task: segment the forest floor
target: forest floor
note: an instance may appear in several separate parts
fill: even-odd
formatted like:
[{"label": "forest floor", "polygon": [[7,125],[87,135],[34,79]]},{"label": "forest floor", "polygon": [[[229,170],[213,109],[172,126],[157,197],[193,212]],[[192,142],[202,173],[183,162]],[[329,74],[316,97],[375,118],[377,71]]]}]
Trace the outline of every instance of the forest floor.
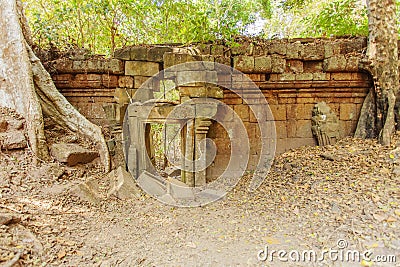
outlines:
[{"label": "forest floor", "polygon": [[[177,208],[163,204],[143,193],[136,198],[124,201],[114,198],[105,199],[110,182],[95,164],[67,167],[57,163],[44,163],[37,167],[32,164],[32,156],[28,149],[14,153],[0,152],[0,265],[9,266],[18,259],[14,266],[371,266],[370,262],[358,260],[357,255],[346,260],[348,251],[373,251],[371,258],[381,255],[381,260],[393,262],[375,263],[372,266],[400,266],[400,151],[393,151],[400,143],[400,135],[396,134],[391,147],[383,147],[373,140],[344,139],[333,146],[321,147],[303,147],[278,156],[267,178],[256,192],[247,191],[251,175],[245,175],[235,189],[222,200],[199,208]],[[72,187],[89,179],[98,179],[104,200],[94,204],[83,201],[69,192]],[[304,261],[295,253],[314,250],[318,259]],[[272,250],[286,250],[288,254],[272,254]],[[324,260],[319,261],[324,250],[332,252],[324,254]],[[4,217],[13,219],[4,223]]]}]

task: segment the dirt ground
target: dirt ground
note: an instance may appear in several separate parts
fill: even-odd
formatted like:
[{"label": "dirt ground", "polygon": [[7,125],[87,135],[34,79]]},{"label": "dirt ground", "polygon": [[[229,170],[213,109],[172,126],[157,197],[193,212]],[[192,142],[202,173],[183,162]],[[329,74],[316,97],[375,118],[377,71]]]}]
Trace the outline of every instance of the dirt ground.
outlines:
[{"label": "dirt ground", "polygon": [[[32,164],[33,157],[29,150],[0,153],[0,266],[37,266],[400,266],[400,152],[393,151],[399,144],[400,138],[397,134],[392,147],[383,147],[373,140],[344,139],[334,146],[323,147],[304,147],[290,151],[277,157],[269,175],[259,189],[253,193],[246,191],[252,174],[245,175],[235,189],[222,200],[199,208],[177,208],[165,205],[143,193],[140,197],[124,201],[114,198],[105,199],[109,185],[106,177],[94,163],[75,167],[67,167],[55,162],[36,166]],[[397,262],[373,263],[356,259],[356,262],[325,255],[323,260],[304,261],[296,259],[294,251],[301,253],[306,250],[315,250],[319,259],[323,250],[345,252],[350,250],[363,252],[367,250],[373,251],[371,258],[382,255],[381,260],[394,261],[395,255]],[[89,179],[98,179],[103,200],[96,204],[83,201],[69,192],[73,186]],[[289,254],[271,254],[273,250],[286,250]],[[1,223],[2,216],[13,220]]]}]

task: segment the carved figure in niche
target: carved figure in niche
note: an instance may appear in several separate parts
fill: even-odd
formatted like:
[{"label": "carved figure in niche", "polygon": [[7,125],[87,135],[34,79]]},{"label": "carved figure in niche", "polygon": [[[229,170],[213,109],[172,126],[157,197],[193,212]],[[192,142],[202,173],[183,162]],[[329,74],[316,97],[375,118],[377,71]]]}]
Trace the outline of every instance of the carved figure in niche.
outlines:
[{"label": "carved figure in niche", "polygon": [[315,135],[320,146],[335,144],[339,137],[339,121],[335,113],[331,109],[325,102],[320,102],[315,105],[312,112],[313,117],[312,118],[312,129],[313,135]]}]

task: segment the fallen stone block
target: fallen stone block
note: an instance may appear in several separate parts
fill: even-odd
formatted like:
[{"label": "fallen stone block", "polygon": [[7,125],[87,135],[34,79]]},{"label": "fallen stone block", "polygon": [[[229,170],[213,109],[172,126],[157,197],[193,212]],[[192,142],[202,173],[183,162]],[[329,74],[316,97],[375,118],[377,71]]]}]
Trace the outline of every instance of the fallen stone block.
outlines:
[{"label": "fallen stone block", "polygon": [[27,147],[27,142],[23,131],[7,131],[9,132],[1,133],[0,136],[0,144],[1,148],[6,150],[23,149]]},{"label": "fallen stone block", "polygon": [[138,76],[152,76],[158,73],[160,69],[158,68],[160,68],[159,64],[154,62],[134,61],[126,61],[125,66],[125,75]]},{"label": "fallen stone block", "polygon": [[53,144],[50,149],[51,154],[58,162],[65,163],[69,166],[74,166],[80,163],[84,164],[92,161],[99,156],[99,152],[86,149],[77,144],[69,143],[62,143],[58,144]]},{"label": "fallen stone block", "polygon": [[101,199],[90,183],[85,182],[80,184],[79,184],[71,188],[69,191],[70,194],[75,196],[81,199],[90,203],[95,204],[99,203]]},{"label": "fallen stone block", "polygon": [[173,178],[168,178],[167,181],[167,192],[170,193],[173,198],[177,199],[194,200],[195,198],[194,191],[193,193],[193,188],[178,180]]},{"label": "fallen stone block", "polygon": [[123,167],[119,167],[119,168],[109,173],[109,178],[111,181],[112,187],[109,192],[108,191],[107,197],[114,196],[122,200],[135,198],[140,196],[140,190],[137,185],[135,181],[129,172],[126,171]]},{"label": "fallen stone block", "polygon": [[18,223],[21,221],[21,218],[18,217],[12,214],[8,213],[0,213],[0,225],[8,225]]},{"label": "fallen stone block", "polygon": [[168,176],[179,176],[181,175],[181,171],[180,169],[173,166],[169,166],[171,167],[167,167],[164,171]]},{"label": "fallen stone block", "polygon": [[138,178],[137,182],[140,187],[146,192],[149,194],[157,196],[161,196],[166,194],[167,193],[166,184],[164,180],[160,177],[158,177],[146,171],[143,171]]}]

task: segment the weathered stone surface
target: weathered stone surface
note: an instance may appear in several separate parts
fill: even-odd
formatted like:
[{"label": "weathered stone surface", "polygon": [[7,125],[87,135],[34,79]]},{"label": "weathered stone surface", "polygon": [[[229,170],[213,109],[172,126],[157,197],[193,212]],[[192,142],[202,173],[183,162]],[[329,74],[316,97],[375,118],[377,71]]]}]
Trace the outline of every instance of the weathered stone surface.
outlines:
[{"label": "weathered stone surface", "polygon": [[0,147],[3,149],[8,150],[19,149],[23,149],[27,147],[27,144],[24,133],[23,131],[19,131],[13,130],[14,131],[9,131],[2,133],[0,133]]},{"label": "weathered stone surface", "polygon": [[126,61],[125,64],[125,75],[138,76],[152,76],[158,73],[160,69],[160,68],[159,64],[154,62],[134,61]]},{"label": "weathered stone surface", "polygon": [[86,73],[90,72],[97,73],[123,74],[124,69],[123,68],[123,64],[121,60],[113,58],[114,59],[94,59],[75,61],[72,62],[72,70],[67,70],[66,68],[65,72],[70,73],[70,72],[77,73]]},{"label": "weathered stone surface", "polygon": [[118,86],[124,88],[134,88],[134,78],[130,76],[120,76],[118,79]]},{"label": "weathered stone surface", "polygon": [[148,55],[147,59],[148,61],[159,62],[159,63],[163,62],[163,58],[164,54],[168,52],[172,52],[174,50],[170,47],[164,46],[155,46],[157,47],[153,47],[148,50]]},{"label": "weathered stone surface", "polygon": [[333,56],[324,60],[323,67],[324,71],[328,72],[332,72],[345,71],[347,62],[345,56],[343,55],[335,55],[337,56]]},{"label": "weathered stone surface", "polygon": [[299,60],[287,60],[286,63],[286,72],[293,73],[302,73],[304,70],[303,61]]},{"label": "weathered stone surface", "polygon": [[[321,146],[333,144],[339,139],[339,121],[336,115],[332,112],[330,107],[324,102],[321,102],[316,104],[313,110],[313,116],[311,121],[312,125],[311,129],[313,134],[317,137],[318,144]],[[302,135],[298,137],[303,137]]]},{"label": "weathered stone surface", "polygon": [[126,171],[123,167],[119,167],[119,168],[110,172],[108,176],[111,181],[112,187],[108,193],[107,195],[108,197],[113,196],[117,197],[117,198],[125,200],[128,199],[136,198],[140,196],[140,190],[137,185],[135,181],[129,172]]},{"label": "weathered stone surface", "polygon": [[255,58],[254,67],[254,71],[257,73],[270,73],[272,70],[272,60],[270,56],[260,56],[262,57],[257,57]]},{"label": "weathered stone surface", "polygon": [[136,46],[138,47],[131,47],[129,48],[130,56],[130,60],[139,61],[145,61],[147,60],[148,52],[148,48],[146,47],[140,46]]},{"label": "weathered stone surface", "polygon": [[140,175],[137,180],[137,184],[147,193],[152,195],[161,196],[165,195],[167,193],[167,189],[166,184],[161,178],[154,175],[146,171],[143,171]]},{"label": "weathered stone surface", "polygon": [[13,214],[9,213],[0,213],[0,225],[8,225],[18,223],[21,221],[21,218]]},{"label": "weathered stone surface", "polygon": [[208,71],[201,70],[197,71],[183,71],[177,72],[176,77],[176,82],[178,86],[192,84],[198,82],[205,82],[213,84],[217,83],[218,79],[216,71]]},{"label": "weathered stone surface", "polygon": [[90,203],[95,204],[99,203],[102,200],[96,191],[96,189],[86,182],[77,185],[73,187],[69,190],[69,194],[70,194],[79,198],[84,201],[86,201]]},{"label": "weathered stone surface", "polygon": [[[165,69],[166,69],[172,66],[188,62],[196,61],[196,60],[192,55],[183,53],[179,53],[167,52],[163,54],[164,68]],[[185,70],[184,68],[181,70]]]},{"label": "weathered stone surface", "polygon": [[234,68],[242,72],[246,73],[250,73],[255,70],[254,69],[255,60],[254,57],[250,56],[238,55],[240,56],[235,56],[233,60]]},{"label": "weathered stone surface", "polygon": [[323,60],[325,57],[325,47],[321,44],[307,44],[301,52],[301,57],[305,60],[310,60],[308,61],[317,60]]},{"label": "weathered stone surface", "polygon": [[173,166],[171,166],[167,167],[164,171],[168,176],[172,177],[179,176],[181,175],[181,171],[180,169]]},{"label": "weathered stone surface", "polygon": [[0,119],[0,133],[6,132],[8,128],[8,122],[6,120]]},{"label": "weathered stone surface", "polygon": [[187,96],[195,98],[202,97],[206,97],[219,99],[223,98],[223,89],[215,86],[211,87],[202,86],[198,87],[188,86],[181,86],[180,85],[179,90],[181,96]]},{"label": "weathered stone surface", "polygon": [[115,51],[113,57],[118,59],[125,60],[131,60],[130,55],[130,49],[128,46],[127,48],[119,49]]},{"label": "weathered stone surface", "polygon": [[352,71],[356,72],[359,71],[359,63],[360,59],[357,57],[349,57],[348,59],[347,57],[346,67],[346,71]]},{"label": "weathered stone surface", "polygon": [[272,73],[281,73],[285,72],[286,66],[286,60],[283,58],[279,56],[272,56]]},{"label": "weathered stone surface", "polygon": [[286,59],[302,59],[302,56],[300,55],[304,54],[303,49],[303,45],[298,41],[296,42],[287,44]]},{"label": "weathered stone surface", "polygon": [[295,79],[299,81],[312,81],[313,79],[313,74],[311,73],[300,73],[295,75]]},{"label": "weathered stone surface", "polygon": [[92,161],[99,156],[99,152],[86,149],[77,144],[71,143],[61,143],[57,144],[53,144],[50,149],[51,154],[58,162],[65,163],[69,166],[74,166],[80,163],[88,163]]},{"label": "weathered stone surface", "polygon": [[286,43],[279,42],[275,41],[274,43],[273,41],[269,47],[269,53],[271,54],[275,54],[282,55],[282,56],[286,55],[287,51],[287,47]]},{"label": "weathered stone surface", "polygon": [[350,120],[358,120],[357,116],[356,118],[357,112],[357,108],[356,104],[350,103],[341,103],[340,106],[340,117],[339,115],[340,120],[345,120],[343,121]]},{"label": "weathered stone surface", "polygon": [[116,88],[114,94],[114,98],[118,104],[126,104],[130,103],[131,94],[130,96],[129,92],[130,94],[130,90],[125,88]]},{"label": "weathered stone surface", "polygon": [[193,192],[193,188],[190,187],[184,183],[176,179],[172,178],[168,178],[167,181],[167,192],[175,199],[180,199],[193,200],[195,197]]}]

